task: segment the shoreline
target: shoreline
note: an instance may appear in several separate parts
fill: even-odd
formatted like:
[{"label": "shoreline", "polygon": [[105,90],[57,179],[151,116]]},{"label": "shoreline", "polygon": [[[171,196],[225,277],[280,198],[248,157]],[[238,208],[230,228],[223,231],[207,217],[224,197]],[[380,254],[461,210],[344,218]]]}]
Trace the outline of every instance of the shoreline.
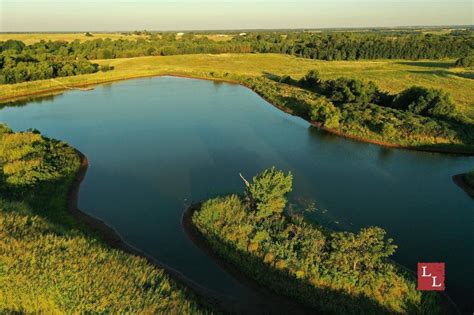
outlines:
[{"label": "shoreline", "polygon": [[295,301],[288,297],[277,293],[259,283],[255,280],[244,273],[238,268],[214,252],[200,232],[196,228],[192,222],[192,216],[200,207],[202,203],[195,203],[190,206],[183,212],[181,224],[186,235],[198,249],[199,249],[222,269],[243,285],[248,287],[258,293],[260,297],[264,299],[264,303],[252,304],[247,302],[244,309],[245,313],[258,314],[311,314],[318,314],[318,310],[313,309]]},{"label": "shoreline", "polygon": [[452,178],[455,184],[457,185],[463,190],[472,198],[474,198],[474,187],[470,186],[466,180],[466,173],[461,173],[463,174],[458,174],[453,176]]},{"label": "shoreline", "polygon": [[[269,289],[244,273],[234,265],[215,253],[202,234],[197,229],[192,222],[192,216],[200,207],[202,203],[196,203],[187,208],[182,217],[182,226],[190,240],[201,250],[221,267],[237,279],[242,282],[248,283],[249,285],[261,288],[281,299],[290,299],[289,297],[273,292]],[[439,301],[441,305],[445,308],[445,310],[452,314],[462,314],[457,305],[445,291],[439,293],[445,298]],[[416,280],[416,272],[391,259],[389,260],[398,268],[407,273],[412,275]],[[311,315],[320,312],[316,309],[306,307],[304,312],[309,312]],[[294,312],[290,314],[298,314]],[[299,305],[305,306],[300,303]]]},{"label": "shoreline", "polygon": [[126,253],[143,258],[153,266],[164,270],[169,277],[184,289],[185,293],[191,297],[195,297],[194,302],[199,305],[209,308],[218,312],[222,311],[231,312],[235,312],[237,302],[230,297],[222,295],[210,290],[191,280],[175,269],[164,264],[123,240],[119,233],[112,227],[103,221],[93,216],[82,211],[77,207],[80,185],[85,177],[89,164],[87,157],[81,152],[75,149],[80,158],[81,162],[80,168],[77,172],[67,197],[67,212],[87,228],[91,232],[100,236],[104,243],[114,249],[120,250]]},{"label": "shoreline", "polygon": [[193,226],[191,222],[192,211],[198,209],[190,210],[193,206],[187,208],[182,217],[181,224],[185,233],[197,248],[203,251],[207,256],[241,285],[249,288],[264,298],[264,302],[257,299],[239,301],[234,298],[212,291],[189,279],[180,272],[150,256],[125,241],[115,229],[100,219],[95,217],[80,210],[77,205],[81,184],[86,175],[89,164],[87,157],[81,152],[76,149],[81,161],[80,167],[77,172],[67,198],[67,211],[91,232],[99,235],[105,244],[113,248],[135,256],[142,257],[150,264],[165,271],[168,276],[187,291],[190,296],[196,297],[195,302],[218,312],[237,314],[276,314],[285,309],[293,314],[315,314],[315,310],[310,310],[301,305],[297,304],[285,297],[272,292],[255,281],[245,276],[236,268],[213,256],[210,250],[205,250],[204,244],[200,243],[189,234],[198,236],[192,232]]},{"label": "shoreline", "polygon": [[[88,87],[116,82],[143,78],[162,77],[168,76],[182,78],[219,82],[233,84],[237,84],[250,90],[268,103],[280,110],[295,117],[299,117],[318,129],[340,137],[360,142],[377,145],[382,147],[422,152],[458,155],[474,156],[474,149],[470,150],[464,149],[435,148],[428,145],[416,146],[410,146],[390,143],[349,134],[339,130],[325,127],[321,123],[310,120],[300,116],[296,115],[289,110],[267,99],[262,95],[244,83],[239,81],[212,77],[212,78],[189,74],[171,73],[159,73],[155,74],[140,75],[97,81],[97,82],[73,84],[69,85],[70,88],[75,88]],[[10,102],[20,101],[42,96],[56,95],[69,90],[67,87],[57,87],[42,91],[38,91],[12,96],[0,97],[0,108]]]}]

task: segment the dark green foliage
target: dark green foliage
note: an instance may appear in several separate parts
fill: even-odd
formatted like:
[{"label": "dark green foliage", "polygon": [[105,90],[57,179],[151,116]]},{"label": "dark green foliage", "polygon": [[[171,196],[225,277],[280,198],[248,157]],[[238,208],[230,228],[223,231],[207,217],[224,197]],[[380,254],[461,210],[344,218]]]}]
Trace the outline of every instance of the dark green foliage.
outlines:
[{"label": "dark green foliage", "polygon": [[105,72],[110,71],[114,69],[114,66],[112,66],[104,64],[105,65],[101,65],[100,67],[100,71]]},{"label": "dark green foliage", "polygon": [[292,84],[294,80],[289,75],[286,75],[282,76],[279,80],[280,83],[291,84]]},{"label": "dark green foliage", "polygon": [[447,93],[441,90],[424,88],[424,87],[414,86],[403,91],[396,96],[393,102],[393,107],[399,109],[406,110],[416,114],[431,117],[448,117],[453,115],[456,111],[455,105]]},{"label": "dark green foliage", "polygon": [[323,94],[327,96],[333,103],[340,105],[347,103],[367,104],[375,102],[379,92],[377,87],[374,83],[370,81],[367,83],[363,81],[355,79],[350,79],[342,77],[337,79],[325,81],[323,87]]},{"label": "dark green foliage", "polygon": [[309,72],[298,81],[298,84],[304,88],[310,89],[314,89],[318,88],[321,82],[320,76],[318,71],[316,70],[310,70]]},{"label": "dark green foliage", "polygon": [[455,66],[458,67],[474,67],[474,55],[470,55],[470,56],[463,57],[459,59],[455,62]]},{"label": "dark green foliage", "polygon": [[214,251],[236,266],[243,272],[263,284],[279,292],[290,296],[308,305],[325,314],[383,314],[388,313],[439,314],[444,313],[438,303],[439,296],[429,293],[417,291],[414,277],[401,270],[388,259],[394,252],[396,248],[391,239],[385,239],[385,231],[377,227],[364,228],[357,233],[347,232],[331,232],[320,226],[308,223],[301,216],[288,216],[281,211],[262,218],[251,209],[253,205],[235,194],[206,201],[192,217],[192,221]]},{"label": "dark green foliage", "polygon": [[41,80],[59,77],[93,73],[98,71],[99,66],[86,60],[82,60],[78,61],[74,60],[67,60],[61,61],[54,58],[50,59],[43,59],[27,58],[17,55],[13,56],[7,55],[1,57],[0,78],[0,84],[7,84],[18,83],[28,81]]},{"label": "dark green foliage", "polygon": [[246,193],[252,205],[252,209],[256,212],[256,216],[260,218],[264,218],[283,211],[287,202],[286,198],[286,194],[292,190],[292,176],[291,172],[286,175],[281,171],[276,170],[274,167],[270,169],[266,170],[254,177],[252,182],[248,183]]},{"label": "dark green foliage", "polygon": [[233,40],[251,45],[253,51],[263,53],[280,53],[313,59],[332,60],[386,59],[425,59],[458,58],[467,55],[474,45],[474,38],[471,33],[456,35],[449,34],[445,35],[393,33],[371,32],[330,32],[316,33],[314,32],[268,32],[248,33],[246,37],[238,37]]},{"label": "dark green foliage", "polygon": [[85,36],[89,37],[93,37],[93,34],[89,33],[91,32],[87,32],[86,31]]}]

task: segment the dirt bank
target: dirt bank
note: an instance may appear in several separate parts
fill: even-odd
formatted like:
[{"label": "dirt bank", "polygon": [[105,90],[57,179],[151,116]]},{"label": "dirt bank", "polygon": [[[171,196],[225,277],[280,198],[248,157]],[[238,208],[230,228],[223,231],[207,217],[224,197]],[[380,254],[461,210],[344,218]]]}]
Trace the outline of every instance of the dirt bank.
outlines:
[{"label": "dirt bank", "polygon": [[121,250],[127,253],[145,258],[151,264],[166,271],[174,281],[190,289],[197,298],[196,300],[205,307],[209,307],[218,311],[233,312],[237,309],[237,301],[207,289],[195,282],[187,278],[178,271],[160,262],[124,241],[116,230],[108,225],[103,221],[78,209],[77,205],[80,185],[86,174],[89,165],[88,160],[85,155],[77,151],[81,159],[81,165],[68,196],[67,205],[68,211],[77,219],[86,225],[93,232],[99,234],[106,244],[113,248]]},{"label": "dirt bank", "polygon": [[183,214],[182,219],[182,226],[189,239],[221,268],[249,289],[254,295],[252,299],[241,301],[241,310],[246,314],[319,314],[316,310],[304,306],[296,302],[292,299],[274,292],[260,284],[240,271],[239,269],[216,254],[208,245],[205,239],[192,223],[192,214],[201,207],[201,203],[191,205]]}]

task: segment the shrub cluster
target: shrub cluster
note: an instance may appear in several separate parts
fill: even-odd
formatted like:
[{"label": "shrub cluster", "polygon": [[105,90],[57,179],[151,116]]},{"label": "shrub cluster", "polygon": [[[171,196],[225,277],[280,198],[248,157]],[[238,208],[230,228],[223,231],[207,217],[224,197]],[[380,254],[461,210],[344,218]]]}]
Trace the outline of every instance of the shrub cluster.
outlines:
[{"label": "shrub cluster", "polygon": [[[288,216],[283,212],[286,202],[286,195],[291,189],[292,177],[272,168],[265,171],[255,177],[251,183],[247,183],[244,197],[233,195],[208,200],[194,214],[192,218],[194,224],[215,251],[258,281],[280,292],[291,296],[325,313],[338,314],[345,313],[422,313],[431,314],[442,313],[435,301],[436,296],[416,291],[414,278],[407,275],[388,260],[396,248],[391,239],[385,239],[385,231],[377,226],[361,229],[358,233],[329,231],[320,226],[308,223],[301,216]],[[278,200],[278,202],[264,202],[264,207],[254,200]]]},{"label": "shrub cluster", "polygon": [[454,149],[470,150],[474,152],[474,123],[456,110],[456,106],[447,93],[441,90],[431,89],[416,86],[408,88],[395,96],[382,91],[372,82],[346,78],[339,78],[332,80],[322,80],[316,70],[309,72],[299,80],[295,80],[288,76],[283,76],[278,81],[267,79],[248,79],[243,82],[271,102],[290,111],[295,114],[317,123],[325,127],[340,131],[349,135],[389,143],[414,146],[450,146]]},{"label": "shrub cluster", "polygon": [[456,60],[455,65],[457,67],[474,67],[474,55],[470,55],[470,56],[463,57]]}]

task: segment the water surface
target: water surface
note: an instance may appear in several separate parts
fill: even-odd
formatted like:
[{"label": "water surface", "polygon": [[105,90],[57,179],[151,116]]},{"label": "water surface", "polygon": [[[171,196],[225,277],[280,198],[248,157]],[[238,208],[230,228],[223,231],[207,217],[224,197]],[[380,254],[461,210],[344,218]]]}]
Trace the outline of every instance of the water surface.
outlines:
[{"label": "water surface", "polygon": [[451,177],[474,167],[474,158],[458,156],[390,149],[340,138],[314,129],[306,121],[281,112],[244,87],[223,83],[168,77],[133,80],[99,86],[88,92],[74,91],[19,107],[8,107],[0,110],[0,119],[15,130],[37,129],[47,136],[64,140],[81,151],[89,158],[90,166],[80,194],[79,207],[113,225],[127,241],[206,287],[224,294],[240,297],[249,293],[241,285],[219,268],[187,239],[180,225],[181,213],[190,202],[203,200],[215,195],[242,191],[243,187],[238,172],[249,178],[260,170],[272,166],[292,171],[294,175],[294,189],[290,200],[296,207],[311,209],[306,215],[335,229],[347,229],[355,231],[361,227],[376,225],[383,227],[399,246],[395,259],[414,271],[418,262],[446,262],[448,293],[467,310],[472,309],[469,299],[473,295],[474,263],[474,200],[452,182]]}]

